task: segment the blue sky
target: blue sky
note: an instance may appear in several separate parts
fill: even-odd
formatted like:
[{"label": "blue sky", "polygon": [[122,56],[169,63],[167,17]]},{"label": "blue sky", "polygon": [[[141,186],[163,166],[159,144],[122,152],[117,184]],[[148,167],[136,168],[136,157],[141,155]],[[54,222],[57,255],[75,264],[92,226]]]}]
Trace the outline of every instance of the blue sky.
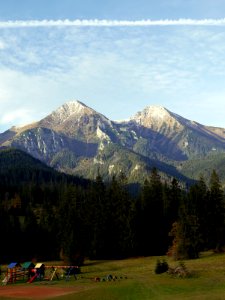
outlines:
[{"label": "blue sky", "polygon": [[[187,118],[204,124],[225,127],[225,24],[223,12],[225,12],[225,1],[221,0],[189,0],[127,1],[85,0],[81,1],[71,0],[0,0],[0,133],[14,125],[25,124],[42,118],[67,101],[72,100],[79,100],[112,119],[127,119],[138,111],[149,105],[162,105],[170,110]],[[131,22],[148,19],[137,26]],[[175,20],[175,24],[171,25],[170,20]]]},{"label": "blue sky", "polygon": [[63,19],[67,18],[72,19],[90,19],[94,18],[101,19],[115,19],[120,20],[125,19],[129,20],[142,19],[192,18],[200,19],[209,18],[224,18],[225,4],[224,0],[140,0],[60,0],[0,0],[0,20],[17,19]]}]

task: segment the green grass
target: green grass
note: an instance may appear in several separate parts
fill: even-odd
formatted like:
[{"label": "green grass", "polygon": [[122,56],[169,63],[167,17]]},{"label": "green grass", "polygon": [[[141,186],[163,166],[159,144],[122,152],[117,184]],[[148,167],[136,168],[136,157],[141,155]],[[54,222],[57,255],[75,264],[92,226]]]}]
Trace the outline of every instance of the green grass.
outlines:
[{"label": "green grass", "polygon": [[[81,268],[82,272],[78,277],[78,280],[71,279],[68,283],[63,280],[54,282],[56,286],[78,287],[80,289],[75,293],[50,299],[67,300],[100,300],[128,300],[171,299],[175,300],[196,299],[208,299],[210,300],[225,299],[225,254],[220,254],[204,253],[199,259],[186,261],[184,262],[187,268],[193,275],[189,278],[176,278],[171,276],[166,273],[158,275],[154,273],[157,257],[139,258],[135,258],[118,261],[86,261],[85,265]],[[119,278],[114,281],[105,281],[95,282],[94,277],[104,278],[110,274]],[[178,263],[169,259],[168,262],[171,267],[175,267]],[[35,285],[41,284],[37,282]]]}]

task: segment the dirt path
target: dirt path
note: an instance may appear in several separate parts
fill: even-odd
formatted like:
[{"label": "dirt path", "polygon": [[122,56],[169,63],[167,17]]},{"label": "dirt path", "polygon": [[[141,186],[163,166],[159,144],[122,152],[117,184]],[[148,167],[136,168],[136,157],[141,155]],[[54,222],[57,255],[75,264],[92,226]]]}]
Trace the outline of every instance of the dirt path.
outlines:
[{"label": "dirt path", "polygon": [[64,295],[81,291],[83,288],[78,286],[76,287],[68,287],[62,288],[64,287],[46,286],[35,286],[27,285],[29,286],[21,285],[22,286],[16,285],[17,286],[12,285],[8,285],[6,286],[0,286],[0,298],[4,296],[5,297],[19,298],[28,299],[45,299],[53,297],[60,296]]}]

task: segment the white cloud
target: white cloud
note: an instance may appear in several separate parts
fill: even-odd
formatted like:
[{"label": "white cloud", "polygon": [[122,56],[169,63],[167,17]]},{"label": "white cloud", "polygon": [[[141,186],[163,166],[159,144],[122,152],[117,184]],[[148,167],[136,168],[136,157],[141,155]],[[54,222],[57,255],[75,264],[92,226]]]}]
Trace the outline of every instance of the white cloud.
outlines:
[{"label": "white cloud", "polygon": [[[200,95],[201,90],[205,90],[213,99],[214,91],[220,90],[224,84],[225,66],[224,56],[225,44],[224,40],[225,36],[223,27],[195,27],[175,26],[169,28],[161,27],[148,27],[144,25],[150,23],[130,23],[125,27],[114,27],[123,24],[119,21],[109,28],[100,21],[94,20],[99,27],[85,23],[77,23],[74,27],[65,21],[50,21],[35,21],[35,28],[24,28],[32,25],[25,20],[21,29],[0,29],[0,40],[7,41],[7,48],[1,51],[0,70],[0,101],[1,107],[0,122],[0,131],[10,127],[8,126],[22,124],[29,115],[30,121],[39,120],[64,102],[70,99],[80,100],[112,119],[127,118],[152,102],[163,105],[175,112],[185,115],[189,103],[193,104],[190,108],[191,118],[198,121],[197,110],[193,111],[195,95]],[[203,105],[204,97],[198,97],[199,104]],[[136,27],[131,27],[131,24],[140,24]],[[165,20],[164,25],[171,23]],[[221,101],[218,107],[223,108]],[[36,28],[41,24],[42,28]]]},{"label": "white cloud", "polygon": [[0,50],[4,50],[7,46],[6,43],[0,40]]},{"label": "white cloud", "polygon": [[3,116],[1,118],[0,123],[4,125],[5,124],[14,123],[20,125],[26,124],[26,123],[31,121],[30,115],[30,111],[26,109],[17,109],[19,110],[14,110],[10,112],[3,114]]},{"label": "white cloud", "polygon": [[97,19],[83,20],[76,19],[78,20],[28,20],[30,21],[25,20],[11,21],[12,20],[6,21],[0,21],[0,28],[4,28],[35,27],[63,27],[76,26],[80,27],[91,26],[108,26],[112,27],[121,26],[131,27],[154,26],[179,26],[183,25],[188,26],[225,26],[225,18],[223,19],[182,19],[172,20],[168,19],[160,20],[136,20],[132,21],[124,20],[101,20]]}]

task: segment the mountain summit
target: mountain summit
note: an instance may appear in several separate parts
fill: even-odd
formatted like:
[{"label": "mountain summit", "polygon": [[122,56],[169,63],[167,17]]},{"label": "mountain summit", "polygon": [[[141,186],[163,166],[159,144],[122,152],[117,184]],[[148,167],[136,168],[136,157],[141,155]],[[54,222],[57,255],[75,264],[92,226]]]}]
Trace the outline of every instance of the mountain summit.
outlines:
[{"label": "mountain summit", "polygon": [[192,161],[201,160],[211,156],[225,154],[224,129],[208,127],[186,119],[161,106],[149,106],[125,122],[113,122],[106,117],[79,101],[69,101],[38,122],[30,124],[18,129],[12,128],[0,135],[0,146],[11,146],[22,150],[61,171],[91,178],[95,177],[99,171],[106,178],[122,171],[127,174],[130,181],[139,181],[147,176],[153,166],[157,167],[165,176],[174,176],[182,178],[182,172],[186,165],[192,167]]},{"label": "mountain summit", "polygon": [[145,127],[153,129],[158,131],[164,125],[165,125],[170,128],[174,128],[176,125],[176,127],[181,129],[182,125],[176,117],[177,116],[162,106],[152,106],[154,105],[146,107],[143,111],[137,113],[131,120],[132,122],[132,120],[141,125]]},{"label": "mountain summit", "polygon": [[170,113],[165,107],[157,105],[152,105],[147,107],[142,111],[137,113],[134,117],[137,121],[140,119],[149,119],[149,118],[157,120],[162,119],[163,119],[170,116]]},{"label": "mountain summit", "polygon": [[87,113],[92,113],[93,111],[93,110],[86,106],[86,105],[79,101],[70,101],[68,102],[67,102],[52,113],[49,117],[52,117],[53,120],[57,122],[61,123],[65,122],[68,118],[74,115],[78,116]]},{"label": "mountain summit", "polygon": [[111,121],[101,114],[97,112],[93,109],[87,106],[83,103],[79,101],[69,101],[64,104],[54,111],[49,115],[38,123],[38,126],[48,128],[53,130],[59,132],[66,134],[74,138],[75,137],[81,140],[85,140],[95,141],[97,137],[97,132],[98,128],[103,128],[111,126]]},{"label": "mountain summit", "polygon": [[69,101],[64,104],[54,111],[52,113],[42,120],[40,122],[41,125],[46,123],[47,126],[57,126],[62,124],[72,117],[74,118],[78,118],[83,115],[86,114],[91,114],[95,113],[95,111],[79,101]]}]

